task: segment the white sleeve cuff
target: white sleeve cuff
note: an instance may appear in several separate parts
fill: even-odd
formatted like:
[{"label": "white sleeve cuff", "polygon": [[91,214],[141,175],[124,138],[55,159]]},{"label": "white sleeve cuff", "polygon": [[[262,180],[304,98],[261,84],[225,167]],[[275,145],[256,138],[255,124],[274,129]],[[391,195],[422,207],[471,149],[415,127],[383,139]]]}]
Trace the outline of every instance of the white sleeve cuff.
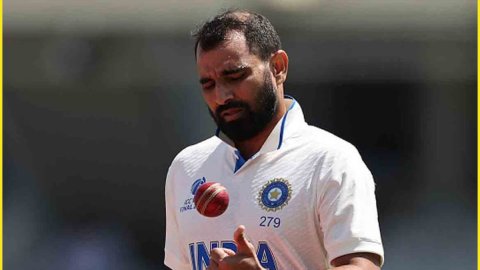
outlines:
[{"label": "white sleeve cuff", "polygon": [[334,259],[344,255],[363,252],[372,253],[376,254],[380,256],[380,266],[383,266],[384,260],[384,254],[383,247],[381,243],[371,241],[367,239],[361,239],[355,238],[357,239],[352,239],[348,242],[343,242],[339,245],[330,247],[328,251],[328,257],[330,262]]}]

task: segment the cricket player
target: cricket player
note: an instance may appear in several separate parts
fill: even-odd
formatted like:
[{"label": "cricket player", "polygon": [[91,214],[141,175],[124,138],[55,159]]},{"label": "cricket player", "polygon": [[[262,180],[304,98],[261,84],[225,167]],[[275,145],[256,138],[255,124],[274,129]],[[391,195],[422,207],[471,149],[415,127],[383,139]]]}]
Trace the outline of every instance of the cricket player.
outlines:
[{"label": "cricket player", "polygon": [[[240,10],[230,10],[218,15],[200,27],[196,33],[195,58],[203,98],[218,129],[215,136],[185,149],[176,156],[169,169],[166,182],[166,225],[165,264],[172,269],[189,270],[298,269],[372,270],[379,269],[383,263],[383,249],[378,222],[373,177],[354,146],[328,132],[306,124],[299,102],[284,94],[284,83],[287,77],[289,60],[286,52],[282,50],[279,36],[266,17],[252,12]],[[205,182],[218,182],[228,190],[230,201],[227,210],[220,216],[211,218],[200,215],[195,209],[193,198],[198,187]]]}]

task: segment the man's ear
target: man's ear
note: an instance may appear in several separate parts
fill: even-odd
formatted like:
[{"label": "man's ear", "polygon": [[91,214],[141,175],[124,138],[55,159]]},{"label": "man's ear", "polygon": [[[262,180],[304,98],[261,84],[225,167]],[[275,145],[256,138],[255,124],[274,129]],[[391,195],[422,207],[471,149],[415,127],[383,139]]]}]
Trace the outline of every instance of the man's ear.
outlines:
[{"label": "man's ear", "polygon": [[284,83],[286,79],[288,70],[288,56],[286,52],[282,50],[278,50],[272,55],[271,60],[272,68],[272,72],[275,76],[276,84],[279,85]]}]

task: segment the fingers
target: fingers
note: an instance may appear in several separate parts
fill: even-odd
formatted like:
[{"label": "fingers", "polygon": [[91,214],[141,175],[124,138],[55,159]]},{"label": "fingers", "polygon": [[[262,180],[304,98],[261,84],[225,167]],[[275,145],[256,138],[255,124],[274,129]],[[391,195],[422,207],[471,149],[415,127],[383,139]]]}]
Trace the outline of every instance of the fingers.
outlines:
[{"label": "fingers", "polygon": [[241,235],[245,233],[245,226],[243,225],[239,225],[236,229],[234,233],[234,240],[237,240]]},{"label": "fingers", "polygon": [[214,262],[216,261],[210,260],[210,262],[207,268],[205,269],[208,270],[219,270],[219,266],[218,263]]},{"label": "fingers", "polygon": [[233,250],[229,249],[224,249],[225,253],[229,254],[228,255],[228,256],[232,256],[236,254]]},{"label": "fingers", "polygon": [[244,269],[262,269],[257,257],[253,244],[248,241],[245,231],[245,226],[241,225],[237,227],[234,233],[234,240],[237,246],[237,252],[224,248],[216,248],[211,250],[210,255],[210,266],[206,269],[211,270]]},{"label": "fingers", "polygon": [[213,261],[218,264],[221,260],[222,261],[224,257],[230,256],[229,252],[225,251],[228,249],[220,248],[215,248],[211,250],[210,255],[210,260]]},{"label": "fingers", "polygon": [[210,255],[210,262],[209,266],[206,270],[215,270],[220,269],[219,263],[220,264],[227,257],[232,256],[236,254],[233,250],[224,248],[215,248],[211,250]]},{"label": "fingers", "polygon": [[247,239],[245,231],[245,226],[241,225],[239,225],[235,231],[234,234],[234,241],[235,241],[237,245],[238,253],[248,254],[252,253],[253,254],[254,247],[253,246]]}]

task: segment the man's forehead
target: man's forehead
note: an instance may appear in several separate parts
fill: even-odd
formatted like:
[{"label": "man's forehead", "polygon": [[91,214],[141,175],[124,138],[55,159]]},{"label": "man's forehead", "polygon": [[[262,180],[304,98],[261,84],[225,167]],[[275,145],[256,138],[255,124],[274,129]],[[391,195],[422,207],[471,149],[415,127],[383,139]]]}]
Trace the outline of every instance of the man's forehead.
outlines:
[{"label": "man's forehead", "polygon": [[236,32],[228,36],[228,39],[212,49],[205,51],[204,52],[200,46],[197,49],[197,67],[201,70],[210,70],[214,69],[218,72],[228,70],[241,68],[258,64],[257,61],[257,56],[251,53],[247,45],[243,34]]},{"label": "man's forehead", "polygon": [[197,58],[202,54],[214,51],[223,50],[228,48],[235,49],[235,51],[243,51],[247,53],[250,53],[246,39],[243,33],[236,30],[230,30],[225,36],[223,40],[217,45],[216,46],[205,51],[202,47],[202,43],[198,44],[197,49],[197,53],[196,51]]}]

